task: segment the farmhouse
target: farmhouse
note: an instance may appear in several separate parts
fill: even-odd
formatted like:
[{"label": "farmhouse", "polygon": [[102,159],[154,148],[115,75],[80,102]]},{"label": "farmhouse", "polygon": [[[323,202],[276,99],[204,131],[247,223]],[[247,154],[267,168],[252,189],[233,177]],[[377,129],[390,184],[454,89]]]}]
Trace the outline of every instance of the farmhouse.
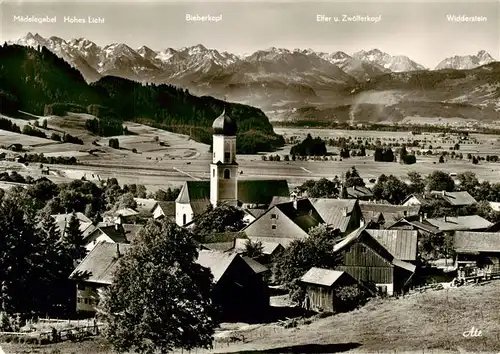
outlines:
[{"label": "farmhouse", "polygon": [[304,303],[305,309],[320,312],[337,312],[335,290],[343,286],[352,285],[357,284],[356,280],[347,273],[343,271],[332,270],[313,267],[299,280],[304,286],[306,293],[306,297]]},{"label": "farmhouse", "polygon": [[367,219],[364,218],[358,200],[348,199],[313,198],[310,198],[309,200],[317,212],[327,225],[335,229],[339,229],[341,233],[345,234],[350,232],[365,224]]},{"label": "farmhouse", "polygon": [[353,186],[355,187],[350,187],[346,188],[347,194],[349,199],[350,199],[367,200],[365,201],[373,200],[374,196],[373,193],[369,188],[360,186]]},{"label": "farmhouse", "polygon": [[459,268],[466,266],[471,266],[481,268],[496,267],[500,267],[500,233],[481,232],[457,231],[454,235],[453,244],[456,254],[456,263]]},{"label": "farmhouse", "polygon": [[127,239],[125,230],[123,224],[115,224],[99,223],[94,229],[94,230],[83,238],[83,240],[85,247],[88,251],[92,250],[98,244],[103,242],[110,243],[130,243]]},{"label": "farmhouse", "polygon": [[[215,287],[212,294],[212,301],[222,308],[222,317],[229,319],[264,313],[269,307],[269,296],[267,286],[262,279],[243,258],[235,253],[229,253],[201,250],[199,253],[197,263],[210,269],[214,277]],[[95,312],[104,288],[112,283],[112,278],[121,257],[129,251],[132,246],[127,244],[101,242],[95,246],[75,269],[70,276],[77,284],[77,301],[76,308],[78,312]]]},{"label": "farmhouse", "polygon": [[368,229],[365,231],[383,246],[397,259],[415,264],[417,259],[418,232],[414,230],[390,230]]},{"label": "farmhouse", "polygon": [[238,165],[236,161],[236,135],[237,127],[235,121],[224,112],[214,121],[212,126],[214,130],[213,141],[213,157],[210,166],[210,181],[189,181],[185,182],[176,201],[176,223],[181,226],[188,224],[197,216],[206,211],[210,205],[214,206],[224,203],[245,208],[266,209],[270,204],[273,196],[290,196],[287,180],[238,180]]},{"label": "farmhouse", "polygon": [[412,220],[419,218],[420,206],[418,205],[411,205],[407,206],[376,203],[364,201],[360,201],[359,203],[363,217],[367,221],[372,221],[380,225],[381,227],[386,228],[403,218]]},{"label": "farmhouse", "polygon": [[443,232],[466,231],[483,231],[493,225],[492,223],[485,219],[477,215],[469,215],[465,216],[458,216],[456,217],[446,216],[442,218],[432,218],[426,219],[422,222],[432,226],[433,226]]},{"label": "farmhouse", "polygon": [[466,191],[450,192],[444,191],[431,191],[430,195],[436,199],[443,200],[448,206],[453,207],[460,207],[469,206],[477,203],[477,201]]},{"label": "farmhouse", "polygon": [[[84,238],[91,234],[95,229],[95,227],[90,219],[86,217],[83,213],[78,212],[74,214],[79,222],[79,229],[82,234],[83,239]],[[52,215],[56,222],[57,226],[61,233],[62,238],[66,232],[70,220],[73,213],[68,213],[66,214],[56,214]]]},{"label": "farmhouse", "polygon": [[104,222],[120,224],[125,223],[133,223],[138,221],[140,217],[140,216],[139,212],[131,208],[122,208],[124,209],[115,210],[117,211],[106,213],[108,214],[104,216]]},{"label": "farmhouse", "polygon": [[[362,226],[350,234],[334,246],[334,252],[339,254],[341,264],[338,268],[349,274],[361,284],[370,289],[376,290],[381,294],[391,295],[401,293],[405,291],[409,285],[416,268],[416,266],[407,262],[398,259],[378,241],[366,230],[367,226]],[[414,246],[409,242],[404,244],[407,249],[399,253],[406,255],[412,255]]]}]

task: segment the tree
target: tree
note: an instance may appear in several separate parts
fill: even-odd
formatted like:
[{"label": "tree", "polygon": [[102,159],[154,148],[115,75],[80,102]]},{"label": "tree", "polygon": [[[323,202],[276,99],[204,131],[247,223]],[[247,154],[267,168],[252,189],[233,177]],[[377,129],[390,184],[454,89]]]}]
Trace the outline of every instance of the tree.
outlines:
[{"label": "tree", "polygon": [[80,222],[75,213],[72,213],[67,223],[63,236],[63,242],[68,251],[69,254],[75,263],[83,259],[87,252],[84,246],[83,238],[82,233],[80,230]]},{"label": "tree", "polygon": [[134,198],[134,194],[130,192],[129,192],[120,196],[113,209],[116,211],[117,210],[126,209],[128,208],[133,209],[137,208],[137,203]]},{"label": "tree", "polygon": [[410,192],[413,193],[421,194],[425,192],[425,182],[421,174],[417,172],[413,171],[412,171],[407,174],[410,181]]},{"label": "tree", "polygon": [[320,180],[309,180],[303,183],[298,189],[301,193],[307,193],[307,196],[311,198],[337,198],[339,193],[339,185],[335,182],[329,180],[325,178],[321,178]]},{"label": "tree", "polygon": [[374,185],[373,190],[374,197],[378,200],[386,200],[393,204],[400,204],[406,197],[409,193],[409,186],[404,182],[399,179],[393,175],[385,176],[387,175],[381,175],[378,179],[376,184]]},{"label": "tree", "polygon": [[465,172],[457,174],[457,179],[459,183],[459,189],[463,191],[467,191],[473,196],[477,195],[476,194],[476,190],[479,186],[480,184],[478,179],[477,178],[476,174],[470,171],[465,171]]},{"label": "tree", "polygon": [[439,158],[439,163],[444,163],[445,161],[444,162],[444,157],[442,154]]},{"label": "tree", "polygon": [[353,167],[352,165],[351,170],[347,171],[345,176],[346,180],[345,183],[345,187],[356,187],[354,186],[364,187],[365,185],[364,181],[363,180],[360,176],[357,170],[354,166]]},{"label": "tree", "polygon": [[427,176],[426,181],[427,186],[426,187],[428,191],[440,191],[444,190],[450,192],[454,191],[455,188],[455,184],[453,180],[450,175],[442,171],[436,170]]},{"label": "tree", "polygon": [[338,240],[340,236],[339,230],[334,230],[326,225],[322,224],[309,230],[309,236],[305,239],[292,241],[285,251],[277,258],[274,269],[274,275],[276,280],[287,287],[292,298],[296,301],[300,300],[302,295],[298,281],[311,267],[317,267],[330,269],[334,269],[339,263],[338,255],[334,254],[332,251],[334,245]]},{"label": "tree", "polygon": [[48,124],[47,119],[43,119],[42,122],[42,127],[43,129],[47,129]]},{"label": "tree", "polygon": [[399,157],[401,165],[406,163],[406,158],[408,154],[405,146],[403,146],[400,150]]},{"label": "tree", "polygon": [[246,240],[245,245],[244,254],[249,257],[255,259],[262,257],[264,248],[262,244],[263,243],[259,241],[255,242],[250,241],[252,240]]},{"label": "tree", "polygon": [[215,327],[217,323],[217,313],[211,301],[211,294],[213,277],[209,269],[197,264],[198,250],[189,232],[168,221],[159,222],[151,220],[140,232],[133,246],[120,259],[112,284],[106,289],[102,305],[102,310],[107,327],[105,335],[118,352],[132,351],[150,354],[158,351],[163,354],[177,348],[188,350],[200,347],[211,349]]},{"label": "tree", "polygon": [[111,138],[108,143],[109,147],[113,148],[114,149],[119,149],[119,140],[116,138]]},{"label": "tree", "polygon": [[206,212],[195,219],[193,230],[193,233],[201,237],[201,241],[207,236],[214,233],[233,232],[241,230],[245,225],[243,219],[244,215],[244,211],[233,206],[225,204],[221,204],[214,208],[209,208]]}]

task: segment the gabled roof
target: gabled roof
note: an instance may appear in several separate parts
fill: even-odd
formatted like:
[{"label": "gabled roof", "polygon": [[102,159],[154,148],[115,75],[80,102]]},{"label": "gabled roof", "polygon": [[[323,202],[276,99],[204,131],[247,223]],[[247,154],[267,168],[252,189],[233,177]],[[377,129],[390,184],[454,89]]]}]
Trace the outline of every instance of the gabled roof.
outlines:
[{"label": "gabled roof", "polygon": [[466,216],[450,217],[436,218],[426,219],[425,222],[437,228],[441,231],[447,231],[470,230],[481,230],[486,229],[492,225],[492,223],[485,219],[477,215],[468,215]]},{"label": "gabled roof", "polygon": [[290,196],[273,196],[273,197],[269,205],[269,207],[271,207],[278,204],[287,203],[293,200],[292,199]]},{"label": "gabled roof", "polygon": [[420,205],[415,205],[409,206],[399,205],[383,204],[375,203],[364,201],[359,201],[359,205],[362,213],[365,220],[371,220],[375,221],[381,218],[381,214],[386,223],[392,223],[404,218],[415,216],[418,216],[420,209]]},{"label": "gabled roof", "polygon": [[139,212],[131,208],[124,208],[114,211],[113,214],[115,216],[123,216],[121,217],[134,216],[139,215]]},{"label": "gabled roof", "polygon": [[347,190],[348,197],[356,199],[361,198],[371,198],[374,196],[372,191],[369,188],[360,186],[355,186],[353,187],[348,187]]},{"label": "gabled roof", "polygon": [[256,274],[260,274],[269,271],[269,268],[263,265],[250,257],[246,256],[243,256],[242,258],[252,269]]},{"label": "gabled roof", "polygon": [[479,252],[500,252],[500,233],[482,232],[458,231],[454,235],[454,247],[456,252],[461,252],[466,253],[470,252],[474,253]]},{"label": "gabled roof", "polygon": [[[82,238],[85,238],[95,230],[95,227],[90,219],[86,217],[82,212],[76,212],[75,215],[79,222],[79,229],[82,234]],[[68,213],[66,214],[56,214],[52,215],[62,236],[64,234],[70,220],[72,213]]]},{"label": "gabled roof", "polygon": [[359,238],[367,227],[367,225],[363,225],[358,228],[349,234],[344,238],[340,240],[341,241],[334,245],[333,250],[334,253],[340,251],[352,243]]},{"label": "gabled roof", "polygon": [[267,209],[259,208],[250,208],[248,209],[244,209],[245,212],[250,215],[254,217],[255,218],[257,218],[262,215],[267,211]]},{"label": "gabled roof", "polygon": [[113,275],[119,261],[118,250],[119,250],[121,256],[125,254],[130,250],[130,245],[126,244],[101,242],[96,245],[87,255],[71,274],[69,279],[78,279],[78,274],[82,273],[89,276],[83,279],[88,282],[106,285],[112,284]]},{"label": "gabled roof", "polygon": [[285,180],[246,180],[238,179],[238,201],[239,201],[245,204],[261,204],[269,205],[271,202],[274,196],[289,197],[290,193],[287,181]]},{"label": "gabled roof", "polygon": [[319,198],[309,198],[310,203],[312,204],[314,208],[326,224],[340,230],[341,232],[345,232],[347,229],[353,216],[353,212],[358,205],[358,201],[354,199],[341,199]]},{"label": "gabled roof", "polygon": [[202,266],[210,269],[214,277],[214,282],[216,283],[220,280],[231,264],[236,257],[240,257],[236,253],[232,253],[220,252],[208,250],[200,250],[198,256],[197,263]]},{"label": "gabled roof", "polygon": [[430,224],[418,221],[414,221],[408,220],[404,219],[399,220],[388,227],[388,229],[396,228],[400,225],[402,224],[406,224],[415,228],[418,229],[428,232],[432,234],[438,234],[442,232],[437,228],[433,226]]},{"label": "gabled roof", "polygon": [[409,201],[410,199],[415,198],[418,203],[423,206],[425,206],[429,204],[430,200],[423,195],[422,194],[418,194],[414,193],[416,194],[411,194],[406,197],[400,204],[402,205]]},{"label": "gabled roof", "polygon": [[415,261],[417,257],[417,246],[418,232],[415,230],[388,230],[370,229],[366,229],[367,232],[383,246],[397,259],[408,261]]},{"label": "gabled roof", "polygon": [[431,191],[431,195],[441,198],[449,204],[453,206],[463,206],[472,205],[478,202],[466,191],[451,192],[443,191]]},{"label": "gabled roof", "polygon": [[336,281],[343,275],[348,275],[344,271],[340,271],[328,269],[313,267],[299,280],[304,283],[326,286],[329,287],[333,286]]},{"label": "gabled roof", "polygon": [[170,217],[175,217],[175,201],[160,201],[156,203],[153,209],[157,207],[161,208],[161,209],[165,215],[165,216]]},{"label": "gabled roof", "polygon": [[177,203],[186,204],[199,200],[203,200],[207,199],[210,200],[210,181],[186,181],[183,186],[176,200]]},{"label": "gabled roof", "polygon": [[96,232],[100,231],[103,233],[116,243],[127,243],[127,240],[125,230],[123,226],[121,225],[116,224],[114,225],[101,226],[97,228],[96,227]]}]

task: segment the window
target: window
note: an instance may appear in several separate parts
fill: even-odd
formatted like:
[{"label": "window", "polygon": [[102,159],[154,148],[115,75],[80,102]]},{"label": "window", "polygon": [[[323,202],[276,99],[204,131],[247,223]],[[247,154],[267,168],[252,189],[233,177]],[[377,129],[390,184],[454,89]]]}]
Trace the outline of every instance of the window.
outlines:
[{"label": "window", "polygon": [[77,289],[80,290],[85,290],[85,286],[83,284],[79,283],[78,285],[77,283]]},{"label": "window", "polygon": [[229,179],[230,177],[230,171],[229,169],[225,169],[224,172],[224,179]]},{"label": "window", "polygon": [[275,214],[271,214],[271,219],[277,219],[277,215]]},{"label": "window", "polygon": [[88,304],[89,302],[87,298],[84,299],[84,304]]},{"label": "window", "polygon": [[366,253],[366,248],[365,247],[361,247],[360,252],[362,253]]},{"label": "window", "polygon": [[215,169],[213,169],[213,177],[215,177]]},{"label": "window", "polygon": [[186,214],[183,214],[183,225],[185,225],[187,220],[185,219],[187,219]]},{"label": "window", "polygon": [[274,230],[278,227],[276,225],[272,225],[272,229]]},{"label": "window", "polygon": [[405,218],[407,215],[407,211],[405,209],[404,214]]},{"label": "window", "polygon": [[230,152],[225,152],[224,155],[225,162],[230,162]]},{"label": "window", "polygon": [[215,151],[214,153],[213,151],[213,157],[215,160],[216,155]]}]

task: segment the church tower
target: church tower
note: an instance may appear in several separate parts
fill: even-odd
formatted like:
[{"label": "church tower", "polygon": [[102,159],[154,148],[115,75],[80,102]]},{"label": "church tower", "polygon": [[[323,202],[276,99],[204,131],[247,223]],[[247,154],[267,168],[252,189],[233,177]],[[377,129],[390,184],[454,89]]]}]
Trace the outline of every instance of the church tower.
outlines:
[{"label": "church tower", "polygon": [[238,175],[238,165],[236,162],[236,135],[237,127],[235,121],[226,114],[224,109],[222,114],[213,122],[212,128],[214,129],[213,142],[213,159],[210,165],[210,202],[214,207],[221,203],[225,203],[236,206],[238,197],[237,193],[238,189],[237,183]]}]

